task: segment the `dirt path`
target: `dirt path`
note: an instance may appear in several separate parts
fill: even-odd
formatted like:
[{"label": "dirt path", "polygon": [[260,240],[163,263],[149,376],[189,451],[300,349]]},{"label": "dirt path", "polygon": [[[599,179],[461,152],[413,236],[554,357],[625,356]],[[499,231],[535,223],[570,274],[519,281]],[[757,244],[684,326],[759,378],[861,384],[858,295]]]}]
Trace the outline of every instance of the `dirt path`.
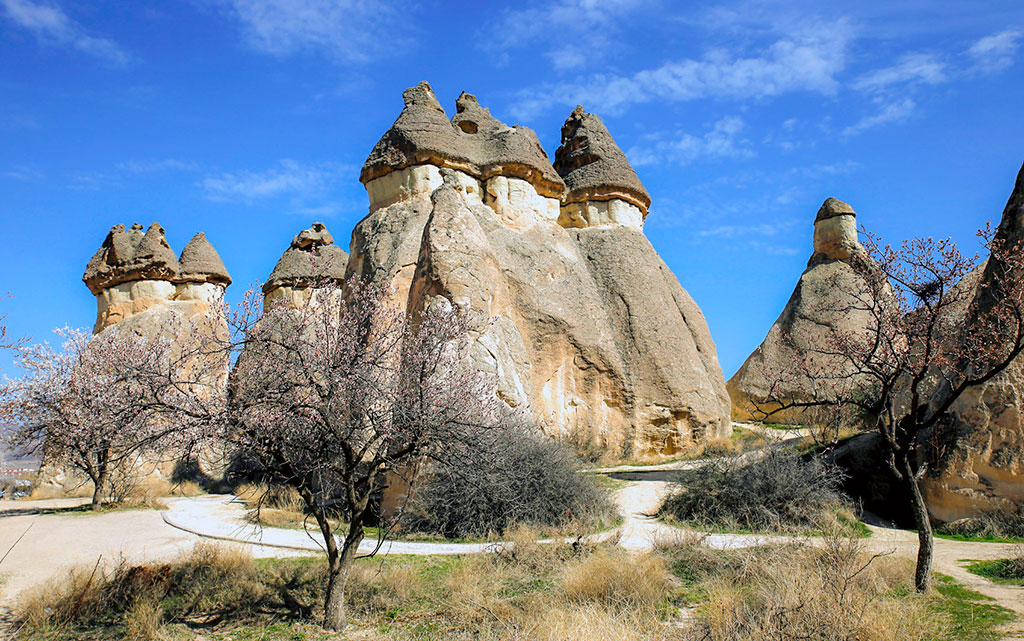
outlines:
[{"label": "dirt path", "polygon": [[[9,606],[23,590],[60,576],[71,567],[100,563],[115,563],[122,558],[131,562],[168,561],[189,550],[201,538],[168,525],[159,511],[148,509],[122,510],[93,514],[86,512],[46,512],[58,508],[73,507],[82,503],[78,498],[42,501],[0,501],[0,556],[7,555],[0,564],[0,608]],[[255,557],[284,556],[296,554],[287,550],[251,545],[247,547]]]},{"label": "dirt path", "polygon": [[[49,509],[74,506],[79,500],[0,502],[0,556],[11,550],[0,566],[0,607],[11,604],[19,592],[59,575],[73,565],[94,565],[99,558],[113,563],[122,558],[130,562],[171,560],[203,539],[225,540],[244,545],[255,557],[288,556],[321,552],[319,543],[302,531],[278,528],[256,528],[245,520],[245,505],[228,495],[212,495],[199,497],[166,499],[168,510],[124,510],[94,514],[83,512],[44,513]],[[670,488],[666,478],[670,470],[697,467],[699,460],[660,466],[610,469],[626,484],[614,493],[624,521],[617,531],[619,545],[632,550],[649,550],[659,543],[699,538],[704,545],[721,549],[748,547],[775,541],[792,541],[792,537],[728,534],[701,534],[667,525],[654,517]],[[936,540],[935,568],[1019,614],[1009,638],[1024,639],[1024,589],[996,584],[966,571],[964,561],[1006,558],[1018,552],[1015,545]],[[383,554],[470,554],[484,552],[498,544],[468,544],[389,541],[380,549]],[[865,547],[872,552],[890,552],[912,558],[916,554],[917,536],[905,531],[872,527],[873,536],[865,540]],[[594,538],[608,538],[608,532]]]}]

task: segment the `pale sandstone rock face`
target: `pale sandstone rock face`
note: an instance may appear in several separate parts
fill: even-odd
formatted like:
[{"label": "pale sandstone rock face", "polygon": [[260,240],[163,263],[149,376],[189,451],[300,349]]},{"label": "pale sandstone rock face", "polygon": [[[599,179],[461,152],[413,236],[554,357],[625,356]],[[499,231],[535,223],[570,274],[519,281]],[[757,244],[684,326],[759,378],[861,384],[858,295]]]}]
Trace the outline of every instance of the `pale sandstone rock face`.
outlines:
[{"label": "pale sandstone rock face", "polygon": [[[866,312],[847,309],[854,303],[849,293],[860,291],[864,282],[851,265],[853,259],[868,259],[857,239],[855,212],[848,204],[830,197],[823,204],[816,217],[814,232],[814,251],[787,304],[763,341],[728,382],[728,388],[734,420],[754,420],[761,417],[753,409],[770,410],[777,408],[764,400],[771,397],[798,401],[811,399],[819,382],[804,372],[844,371],[841,359],[821,354],[834,330],[845,335],[871,326],[871,316]],[[812,409],[790,409],[773,414],[768,420],[772,422],[805,425],[818,423],[821,417]]]},{"label": "pale sandstone rock face", "polygon": [[[226,386],[229,363],[227,356],[215,355],[217,346],[228,339],[228,329],[222,306],[224,293],[231,279],[219,255],[202,233],[196,234],[186,246],[179,260],[167,242],[162,228],[158,223],[154,223],[144,235],[141,225],[136,224],[126,231],[123,225],[113,227],[102,245],[90,261],[82,278],[97,298],[97,315],[94,332],[129,332],[147,338],[173,340],[171,355],[185,380],[195,382],[199,394],[207,393],[201,387],[220,391]],[[170,473],[176,454],[171,453],[167,462],[154,460],[141,461],[140,475]],[[222,472],[211,458],[201,456],[201,466],[208,473]]]},{"label": "pale sandstone rock face", "polygon": [[[562,145],[577,151],[576,176],[601,176],[587,165],[607,156],[623,161],[603,169],[608,189],[591,179],[569,215],[559,199],[565,191],[530,129],[503,125],[465,93],[459,100],[457,114],[448,122],[428,86],[422,84],[406,92],[406,109],[368,158],[362,177],[370,198],[370,212],[353,231],[349,272],[393,285],[397,303],[413,314],[442,299],[470,307],[493,320],[476,340],[471,356],[475,366],[496,376],[497,394],[511,406],[528,408],[551,435],[591,442],[615,453],[671,454],[699,438],[729,434],[728,399],[705,319],[639,230],[650,199],[605,129],[595,150],[569,136]],[[568,230],[559,221],[581,221],[568,226],[589,228]],[[632,175],[615,175],[625,166]]]},{"label": "pale sandstone rock face", "polygon": [[[950,424],[942,426],[936,437],[943,446],[939,462],[923,481],[926,500],[933,517],[943,521],[972,517],[990,510],[1016,511],[1024,504],[1024,374],[1024,358],[1018,357],[1007,370],[987,383],[969,390],[957,401],[952,410],[953,418]],[[997,230],[997,237],[1013,242],[1024,239],[1024,166],[1022,168]],[[964,286],[976,292],[970,305],[979,309],[989,308],[997,268],[989,261],[966,277]],[[971,332],[972,310],[963,311],[965,332]]]}]

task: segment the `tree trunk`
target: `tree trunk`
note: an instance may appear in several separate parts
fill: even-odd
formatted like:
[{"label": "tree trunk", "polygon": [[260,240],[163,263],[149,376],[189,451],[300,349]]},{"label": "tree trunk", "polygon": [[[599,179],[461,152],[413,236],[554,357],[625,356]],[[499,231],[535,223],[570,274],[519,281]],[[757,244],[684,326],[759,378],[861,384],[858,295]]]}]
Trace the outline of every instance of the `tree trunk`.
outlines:
[{"label": "tree trunk", "polygon": [[361,523],[350,524],[349,531],[344,541],[340,555],[334,559],[329,559],[329,578],[325,599],[323,628],[328,630],[339,631],[343,630],[347,623],[344,599],[345,589],[351,568],[354,562],[359,545],[365,536]]},{"label": "tree trunk", "polygon": [[934,538],[931,524],[926,504],[921,491],[919,480],[915,475],[913,467],[908,460],[904,460],[902,466],[911,496],[911,505],[916,527],[918,532],[919,544],[915,576],[915,585],[918,592],[926,592],[931,588],[932,570],[934,555]]},{"label": "tree trunk", "polygon": [[329,578],[325,600],[323,628],[327,630],[340,631],[344,629],[347,623],[344,598],[348,575],[348,568],[342,568],[339,562],[336,568],[332,568],[329,573]]},{"label": "tree trunk", "polygon": [[101,509],[106,499],[106,486],[108,482],[108,472],[103,468],[93,480],[94,484],[94,490],[91,505],[91,509],[94,511]]}]

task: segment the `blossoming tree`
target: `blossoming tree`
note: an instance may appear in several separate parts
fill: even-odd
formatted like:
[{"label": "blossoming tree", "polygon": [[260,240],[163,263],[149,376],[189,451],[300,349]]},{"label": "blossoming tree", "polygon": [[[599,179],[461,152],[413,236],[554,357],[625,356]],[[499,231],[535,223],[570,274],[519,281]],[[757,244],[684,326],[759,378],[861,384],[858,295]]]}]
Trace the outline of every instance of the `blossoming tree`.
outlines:
[{"label": "blossoming tree", "polygon": [[[388,288],[364,283],[354,278],[342,284],[310,288],[307,303],[297,308],[281,305],[263,305],[258,291],[250,291],[233,319],[241,350],[229,384],[227,415],[222,438],[270,482],[293,487],[300,494],[322,537],[329,569],[323,626],[339,630],[346,625],[344,598],[347,577],[366,534],[366,527],[380,517],[377,501],[390,479],[414,477],[417,466],[428,461],[446,461],[473,448],[459,447],[488,429],[502,424],[505,406],[493,393],[492,383],[466,361],[473,327],[467,312],[439,297],[427,310],[411,315],[394,305]],[[367,550],[372,554],[380,546],[380,539]]]}]

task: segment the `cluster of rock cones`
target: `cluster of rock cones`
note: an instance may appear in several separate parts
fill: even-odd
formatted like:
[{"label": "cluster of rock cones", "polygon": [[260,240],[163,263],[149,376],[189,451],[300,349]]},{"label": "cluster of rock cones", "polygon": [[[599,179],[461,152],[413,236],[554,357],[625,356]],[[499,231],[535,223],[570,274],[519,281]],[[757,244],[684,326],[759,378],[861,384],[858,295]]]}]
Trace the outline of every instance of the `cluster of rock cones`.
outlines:
[{"label": "cluster of rock cones", "polygon": [[[403,112],[370,152],[360,176],[369,196],[369,214],[353,229],[349,256],[320,222],[297,234],[262,288],[266,298],[294,306],[305,304],[315,283],[356,276],[393,287],[395,305],[415,314],[440,297],[472,308],[493,320],[473,344],[473,364],[495,375],[497,395],[510,405],[527,408],[549,434],[621,455],[669,456],[707,438],[729,436],[732,418],[749,419],[749,408],[768,395],[768,380],[801,358],[801,340],[813,345],[831,325],[856,327],[866,319],[827,311],[817,302],[834,294],[835,279],[858,278],[850,263],[867,257],[857,238],[855,213],[849,205],[830,197],[820,208],[814,222],[814,251],[789,302],[765,339],[726,386],[705,317],[642,233],[651,198],[599,117],[578,107],[566,119],[553,163],[530,128],[502,124],[470,94],[462,94],[450,119],[425,81],[405,91]],[[168,313],[186,319],[209,310],[231,282],[223,263],[201,233],[176,258],[156,223],[144,235],[140,226],[113,228],[83,277],[98,301],[96,332],[122,321],[150,327],[167,323]],[[1024,389],[1024,364],[1016,366],[961,402],[956,414],[964,425],[963,452],[930,486],[939,519],[1024,496],[1024,424],[1018,396]],[[1024,168],[999,227],[1008,234],[1024,235]],[[801,425],[814,418],[798,411],[772,418]],[[797,397],[808,382],[791,375],[786,393]]]}]

